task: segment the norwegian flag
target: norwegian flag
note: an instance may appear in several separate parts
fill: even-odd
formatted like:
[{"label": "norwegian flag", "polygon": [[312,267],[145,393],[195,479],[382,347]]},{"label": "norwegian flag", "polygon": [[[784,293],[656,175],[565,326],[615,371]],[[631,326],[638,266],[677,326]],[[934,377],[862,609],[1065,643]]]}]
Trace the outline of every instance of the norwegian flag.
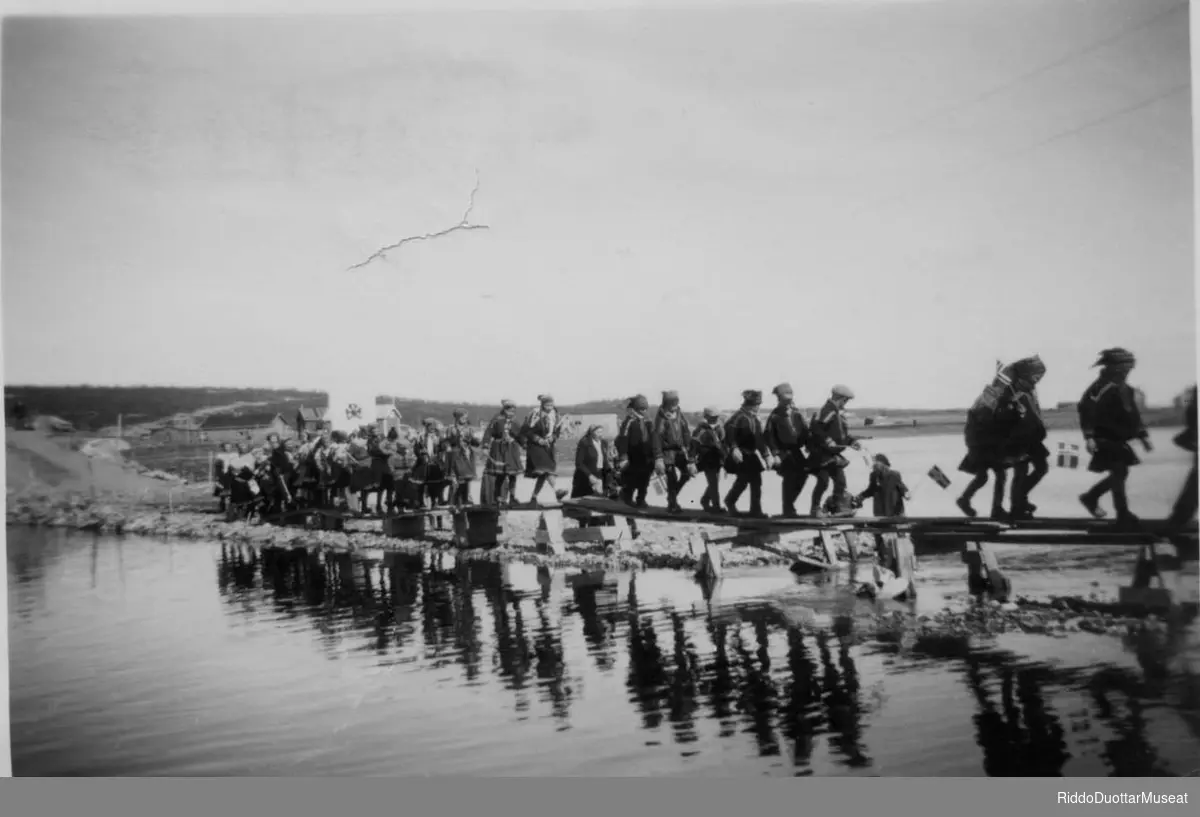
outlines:
[{"label": "norwegian flag", "polygon": [[951,481],[945,474],[940,467],[935,465],[928,471],[928,477],[943,489],[947,488],[951,485]]}]

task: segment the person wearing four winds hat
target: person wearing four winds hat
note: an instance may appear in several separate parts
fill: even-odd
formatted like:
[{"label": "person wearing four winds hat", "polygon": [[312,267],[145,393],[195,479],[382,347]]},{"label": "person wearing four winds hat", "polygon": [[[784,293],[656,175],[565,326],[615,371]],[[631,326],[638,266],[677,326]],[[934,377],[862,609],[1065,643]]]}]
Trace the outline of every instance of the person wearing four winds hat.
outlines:
[{"label": "person wearing four winds hat", "polygon": [[803,415],[795,406],[793,389],[789,383],[781,383],[773,390],[778,402],[766,421],[764,434],[768,449],[778,462],[776,469],[782,479],[782,515],[786,518],[795,518],[799,516],[795,506],[808,478],[808,464],[804,448],[808,440],[808,427]]},{"label": "person wearing four winds hat", "polygon": [[830,397],[818,413],[811,424],[808,445],[810,466],[818,478],[812,495],[811,512],[812,517],[827,516],[821,505],[821,501],[831,481],[834,488],[832,499],[838,515],[849,513],[850,507],[845,470],[849,463],[841,453],[848,447],[858,451],[862,448],[857,439],[849,434],[844,412],[847,403],[854,398],[854,393],[848,386],[838,384],[833,387]]},{"label": "person wearing four winds hat", "polygon": [[662,402],[654,420],[652,439],[655,472],[667,480],[668,510],[673,513],[681,512],[682,508],[678,502],[678,496],[682,489],[697,472],[693,457],[693,447],[689,425],[680,407],[679,397],[677,391],[663,391]]},{"label": "person wearing four winds hat", "polygon": [[1136,363],[1134,354],[1120,347],[1104,350],[1094,366],[1102,367],[1100,376],[1085,392],[1078,405],[1080,423],[1088,451],[1092,456],[1088,471],[1107,474],[1104,478],[1078,498],[1093,517],[1102,518],[1107,515],[1099,506],[1099,499],[1111,492],[1118,524],[1124,527],[1136,526],[1138,519],[1129,511],[1126,487],[1130,467],[1141,463],[1130,442],[1139,439],[1146,453],[1153,450],[1147,430],[1142,421],[1133,390],[1126,380]]}]

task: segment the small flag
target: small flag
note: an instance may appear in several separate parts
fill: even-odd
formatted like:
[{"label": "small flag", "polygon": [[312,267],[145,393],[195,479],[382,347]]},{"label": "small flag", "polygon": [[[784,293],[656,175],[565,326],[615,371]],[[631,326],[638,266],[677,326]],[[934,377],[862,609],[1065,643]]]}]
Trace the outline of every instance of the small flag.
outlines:
[{"label": "small flag", "polygon": [[946,489],[951,485],[951,481],[938,466],[935,465],[929,470],[928,474],[929,478],[939,485],[942,489]]},{"label": "small flag", "polygon": [[1072,469],[1077,469],[1079,465],[1080,455],[1080,446],[1077,444],[1058,443],[1057,466]]}]

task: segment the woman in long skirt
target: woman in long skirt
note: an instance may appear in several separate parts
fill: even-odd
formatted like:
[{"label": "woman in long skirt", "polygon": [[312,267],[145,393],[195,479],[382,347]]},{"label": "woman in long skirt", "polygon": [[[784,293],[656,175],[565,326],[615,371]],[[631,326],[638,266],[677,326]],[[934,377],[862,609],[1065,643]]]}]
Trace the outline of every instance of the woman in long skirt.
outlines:
[{"label": "woman in long skirt", "polygon": [[600,435],[603,425],[592,425],[578,443],[576,452],[575,467],[571,493],[572,498],[603,495],[604,487],[604,476],[610,465],[607,458],[608,450]]},{"label": "woman in long skirt", "polygon": [[546,484],[550,484],[551,492],[555,492],[557,469],[556,444],[561,431],[561,418],[555,407],[553,398],[549,395],[542,395],[538,398],[540,406],[526,418],[521,434],[526,446],[526,462],[525,477],[536,480],[530,502],[537,503],[540,491]]},{"label": "woman in long skirt", "polygon": [[489,447],[480,494],[480,503],[489,506],[515,503],[516,481],[523,469],[523,452],[521,447],[520,430],[515,418],[516,403],[506,398],[502,402],[500,412],[492,418],[483,435],[483,443]]},{"label": "woman in long skirt", "polygon": [[446,477],[451,487],[451,503],[460,507],[471,504],[470,487],[477,475],[475,450],[481,443],[480,435],[470,424],[467,412],[463,409],[456,409],[454,413],[455,423],[447,430],[443,440]]},{"label": "woman in long skirt", "polygon": [[419,503],[415,487],[412,481],[412,474],[416,463],[413,441],[399,432],[396,428],[391,428],[387,436],[392,448],[392,452],[388,460],[388,465],[391,471],[394,489],[390,504],[391,508],[399,511],[410,510]]}]

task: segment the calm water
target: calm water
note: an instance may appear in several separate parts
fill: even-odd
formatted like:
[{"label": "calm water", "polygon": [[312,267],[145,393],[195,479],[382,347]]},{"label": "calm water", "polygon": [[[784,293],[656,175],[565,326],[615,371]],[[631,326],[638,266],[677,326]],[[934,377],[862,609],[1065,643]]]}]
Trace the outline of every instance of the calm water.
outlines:
[{"label": "calm water", "polygon": [[[781,568],[733,573],[711,593],[681,573],[587,574],[375,554],[373,558],[133,538],[97,537],[9,528],[8,555],[13,759],[16,775],[539,775],[1110,775],[1187,774],[1200,765],[1192,682],[1148,680],[1135,655],[1116,639],[1079,634],[1067,640],[1025,634],[978,642],[953,636],[916,641],[872,631],[866,602],[854,602],[837,583],[800,580]],[[949,557],[921,562],[920,608],[937,610],[964,585],[962,564]],[[1020,590],[1070,579],[1072,589],[1116,586],[1115,574],[1084,559],[1054,574],[1016,573]]]}]

